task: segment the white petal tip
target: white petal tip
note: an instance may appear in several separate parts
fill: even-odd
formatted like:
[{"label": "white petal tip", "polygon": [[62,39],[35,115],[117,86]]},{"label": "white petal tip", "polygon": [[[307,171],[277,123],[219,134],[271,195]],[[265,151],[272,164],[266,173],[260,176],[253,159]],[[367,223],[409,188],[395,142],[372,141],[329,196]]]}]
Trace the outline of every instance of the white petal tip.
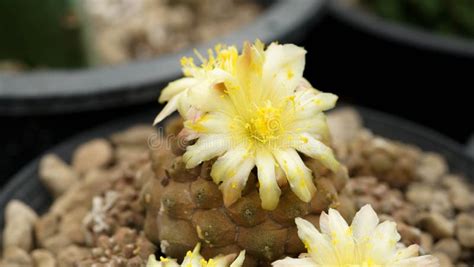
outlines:
[{"label": "white petal tip", "polygon": [[154,121],[153,124],[153,126],[155,126],[161,122],[163,120],[157,116]]}]

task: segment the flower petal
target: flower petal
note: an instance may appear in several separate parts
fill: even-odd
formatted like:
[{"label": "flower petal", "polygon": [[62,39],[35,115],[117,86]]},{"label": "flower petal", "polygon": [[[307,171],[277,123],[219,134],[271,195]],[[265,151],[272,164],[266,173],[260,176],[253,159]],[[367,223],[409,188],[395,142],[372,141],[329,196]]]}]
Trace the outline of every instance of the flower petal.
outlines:
[{"label": "flower petal", "polygon": [[440,263],[438,259],[434,256],[430,255],[427,255],[423,256],[415,257],[404,259],[395,263],[389,264],[386,266],[391,267],[439,267]]},{"label": "flower petal", "polygon": [[259,192],[262,203],[262,208],[268,210],[273,210],[277,207],[281,193],[279,186],[276,179],[275,168],[275,162],[273,157],[271,153],[263,149],[258,149],[256,156],[256,165],[258,169]]},{"label": "flower petal", "polygon": [[240,267],[242,266],[245,259],[245,250],[244,250],[240,252],[238,256],[230,266],[231,267]]},{"label": "flower petal", "polygon": [[319,92],[318,90],[314,88],[311,84],[306,78],[302,77],[296,89],[296,92],[300,91],[304,91],[310,89],[312,89],[318,92]]},{"label": "flower petal", "polygon": [[300,218],[294,219],[298,229],[298,235],[300,239],[304,244],[310,254],[312,259],[315,263],[322,264],[325,266],[335,265],[338,264],[338,260],[335,254],[331,244],[326,236],[322,234],[315,228],[313,224],[305,220]]},{"label": "flower petal", "polygon": [[351,230],[348,225],[344,218],[342,216],[337,210],[330,208],[328,214],[328,227],[330,232],[327,234],[329,234],[339,239],[352,239],[352,235],[350,231]]},{"label": "flower petal", "polygon": [[334,108],[338,99],[338,96],[334,94],[321,92],[316,95],[312,100],[313,104],[317,106],[317,108],[321,110],[321,111],[325,111]]},{"label": "flower petal", "polygon": [[373,232],[367,244],[366,249],[367,256],[374,260],[374,262],[386,262],[391,259],[396,252],[396,248],[397,244],[400,239],[400,236],[397,231],[396,224],[390,221],[385,221],[377,226]]},{"label": "flower petal", "polygon": [[306,155],[319,161],[326,167],[334,172],[338,172],[340,168],[340,163],[336,159],[331,148],[325,145],[325,144],[306,133],[304,133],[294,139],[295,144],[294,148]]},{"label": "flower petal", "polygon": [[219,187],[223,194],[224,206],[228,207],[237,201],[241,197],[241,193],[245,186],[251,171],[255,165],[253,158],[247,157],[240,161],[238,165],[236,173],[232,173],[227,179],[226,177],[224,181]]},{"label": "flower petal", "polygon": [[198,114],[202,114],[202,112],[198,110],[194,107],[192,105],[192,100],[187,97],[187,92],[189,91],[184,92],[178,96],[179,98],[177,102],[177,109],[181,117],[182,117],[186,120],[192,119],[192,118]]},{"label": "flower petal", "polygon": [[263,51],[260,51],[256,46],[249,43],[244,43],[244,44],[241,56],[238,57],[236,68],[235,75],[238,81],[239,86],[241,90],[237,90],[245,94],[248,99],[259,99],[259,94],[262,90],[255,89],[257,88],[261,88],[261,78],[264,59]]},{"label": "flower petal", "polygon": [[195,144],[187,147],[183,159],[186,164],[186,168],[193,168],[205,161],[212,159],[224,153],[229,147],[230,142],[228,138],[225,136],[215,134],[213,135],[205,135],[200,137]]},{"label": "flower petal", "polygon": [[359,243],[366,242],[370,237],[376,228],[379,222],[378,217],[376,213],[368,203],[360,209],[356,214],[352,222],[351,226],[355,240]]},{"label": "flower petal", "polygon": [[315,267],[319,266],[310,258],[299,258],[297,259],[293,258],[287,257],[283,259],[273,262],[272,265],[274,267]]},{"label": "flower petal", "polygon": [[194,121],[185,122],[185,127],[186,127],[198,133],[216,134],[219,133],[224,134],[228,134],[230,130],[229,128],[231,124],[232,120],[229,116],[223,113],[219,112],[211,112],[213,113],[208,113],[204,115],[198,119]]},{"label": "flower petal", "polygon": [[218,184],[224,181],[227,177],[234,176],[237,171],[238,171],[239,165],[248,155],[248,150],[240,146],[235,148],[227,151],[225,154],[218,158],[216,162],[212,165],[211,174],[210,174],[214,181],[214,182]]},{"label": "flower petal", "polygon": [[213,165],[211,171],[211,176],[216,184],[222,183],[219,187],[223,193],[224,200],[224,204],[228,206],[234,203],[241,196],[241,192],[245,186],[249,175],[255,164],[253,155],[251,156],[249,150],[243,147],[236,147],[236,148],[229,150],[223,155],[217,159],[217,160]]},{"label": "flower petal", "polygon": [[178,94],[169,100],[168,102],[162,110],[157,116],[154,121],[153,125],[155,125],[159,123],[174,112],[175,111],[177,110],[178,101],[181,95],[183,94]]},{"label": "flower petal", "polygon": [[336,95],[329,93],[325,93],[319,92],[313,89],[306,89],[308,90],[296,92],[295,103],[295,113],[298,120],[303,119],[310,119],[315,115],[334,107],[336,103],[338,98]]},{"label": "flower petal", "polygon": [[331,231],[330,232],[329,223],[329,217],[327,213],[323,211],[320,216],[320,220],[319,220],[321,232],[324,234],[329,236]]},{"label": "flower petal", "polygon": [[328,125],[326,117],[324,113],[320,113],[311,117],[312,118],[298,120],[294,121],[289,125],[288,129],[292,129],[292,132],[296,134],[300,134],[304,132],[309,134],[316,139],[326,141],[330,141],[330,134]]},{"label": "flower petal", "polygon": [[263,83],[265,92],[264,97],[278,99],[282,99],[292,94],[300,82],[304,71],[306,50],[300,47],[291,44],[281,45],[273,43],[265,50],[265,61],[263,65]]},{"label": "flower petal", "polygon": [[327,225],[323,231],[329,231],[329,235],[335,251],[338,256],[338,261],[348,263],[354,260],[354,252],[356,248],[356,245],[353,238],[352,230],[344,219],[338,211],[334,209],[329,209],[327,221]]},{"label": "flower petal", "polygon": [[216,110],[222,111],[223,110],[227,110],[232,106],[227,100],[225,92],[225,86],[221,83],[210,80],[207,80],[202,82],[198,83],[187,91],[186,97],[189,99],[191,104],[202,111],[205,112]]},{"label": "flower petal", "polygon": [[272,151],[274,156],[278,163],[285,173],[289,183],[292,190],[298,197],[300,199],[305,202],[310,202],[316,191],[316,188],[313,181],[313,177],[311,172],[305,165],[301,158],[298,154],[294,149],[289,148],[284,150],[279,149],[275,149]]},{"label": "flower petal", "polygon": [[219,255],[211,259],[209,259],[208,264],[205,266],[220,267],[228,267],[231,262],[236,258],[236,254],[230,254],[228,255]]},{"label": "flower petal", "polygon": [[415,257],[419,255],[419,247],[417,244],[413,244],[406,248],[399,249],[394,256],[394,260],[395,262],[408,258]]},{"label": "flower petal", "polygon": [[159,98],[159,102],[162,103],[168,101],[177,95],[188,89],[192,87],[197,83],[198,83],[198,80],[194,78],[185,77],[169,83],[168,86],[163,89],[161,93]]},{"label": "flower petal", "polygon": [[204,260],[204,259],[200,254],[200,244],[198,243],[195,247],[193,251],[188,251],[181,265],[182,266],[205,267],[202,264]]}]

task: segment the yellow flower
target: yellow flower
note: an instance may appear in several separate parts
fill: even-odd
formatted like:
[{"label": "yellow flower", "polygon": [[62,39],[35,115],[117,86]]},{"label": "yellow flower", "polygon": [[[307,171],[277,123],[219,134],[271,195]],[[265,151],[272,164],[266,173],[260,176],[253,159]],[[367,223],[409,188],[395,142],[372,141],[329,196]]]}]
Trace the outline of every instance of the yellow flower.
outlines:
[{"label": "yellow flower", "polygon": [[330,209],[329,214],[323,213],[320,218],[321,233],[309,222],[300,218],[296,219],[298,234],[308,250],[308,254],[302,254],[299,259],[287,258],[274,262],[272,267],[318,267],[322,266],[345,267],[419,267],[423,266],[430,267],[440,266],[438,260],[430,255],[418,256],[419,250],[418,244],[405,247],[399,243],[400,238],[394,222],[386,221],[380,224],[377,215],[370,205],[366,205],[356,214],[350,227],[336,210]]},{"label": "yellow flower", "polygon": [[200,254],[200,244],[197,244],[193,251],[188,251],[181,265],[179,265],[175,259],[165,258],[161,257],[159,262],[156,260],[155,255],[150,255],[146,267],[209,267],[241,267],[244,261],[245,257],[245,251],[243,251],[237,256],[236,254],[232,254],[225,256],[218,256],[209,260],[205,260]]},{"label": "yellow flower", "polygon": [[[228,74],[229,69],[238,56],[238,51],[235,46],[225,47],[218,45],[215,47],[216,57],[213,50],[208,50],[209,58],[205,60],[202,55],[195,51],[202,63],[200,67],[196,66],[193,58],[184,57],[181,61],[183,73],[185,77],[170,83],[162,92],[159,99],[160,103],[168,102],[161,112],[155,119],[154,124],[161,122],[165,118],[177,110],[185,117],[190,107],[189,99],[207,99],[212,98],[212,91],[214,85],[224,80],[224,76]],[[195,107],[197,103],[193,103]]]},{"label": "yellow flower", "polygon": [[[335,172],[340,171],[340,165],[335,158],[330,148],[321,141],[329,137],[324,111],[334,107],[337,96],[314,89],[303,77],[306,50],[291,44],[286,45],[272,44],[265,50],[263,44],[257,41],[254,45],[244,44],[243,52],[239,56],[235,47],[218,50],[217,58],[212,55],[209,60],[202,59],[203,66],[186,65],[185,72],[190,76],[169,85],[163,93],[169,101],[168,105],[175,105],[185,119],[185,133],[189,139],[197,139],[196,143],[188,147],[183,157],[189,169],[217,157],[210,174],[223,193],[225,206],[229,206],[239,199],[252,169],[256,166],[258,171],[259,190],[263,209],[273,210],[278,204],[281,192],[276,174],[283,172],[293,191],[302,201],[309,202],[316,191],[311,171],[305,165],[299,153],[318,160],[325,166]],[[165,117],[171,109],[167,109],[160,114],[158,121]],[[181,85],[187,82],[192,79],[193,86]]]}]

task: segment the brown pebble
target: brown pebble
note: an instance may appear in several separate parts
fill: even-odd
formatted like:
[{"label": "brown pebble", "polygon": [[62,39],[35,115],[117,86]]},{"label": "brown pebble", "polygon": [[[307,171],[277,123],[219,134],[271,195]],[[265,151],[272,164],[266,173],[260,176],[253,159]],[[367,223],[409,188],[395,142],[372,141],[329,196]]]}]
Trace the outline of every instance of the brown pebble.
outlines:
[{"label": "brown pebble", "polygon": [[423,232],[420,237],[420,242],[419,244],[423,254],[427,254],[431,252],[432,251],[433,243],[433,236],[427,233],[425,233]]},{"label": "brown pebble", "polygon": [[433,249],[434,252],[441,252],[445,254],[450,258],[452,262],[456,262],[458,259],[461,253],[461,247],[460,245],[455,239],[451,238],[440,239],[434,246]]},{"label": "brown pebble", "polygon": [[5,214],[5,227],[3,230],[3,246],[7,247],[11,246],[20,248],[28,252],[33,248],[33,235],[34,225],[38,218],[37,213],[28,206],[22,202],[17,200],[12,200],[6,205]]},{"label": "brown pebble", "polygon": [[465,247],[470,248],[474,248],[474,215],[469,214],[465,213],[460,213],[456,218],[456,227],[457,225],[456,235],[460,243]]},{"label": "brown pebble", "polygon": [[447,217],[452,217],[454,213],[453,205],[451,203],[448,193],[444,190],[435,190],[433,194],[433,197],[432,202],[429,207],[430,211],[435,212],[437,212]]},{"label": "brown pebble", "polygon": [[49,251],[44,249],[36,249],[38,250],[34,250],[31,254],[34,264],[35,267],[55,267],[56,265],[57,264],[53,254]]},{"label": "brown pebble", "polygon": [[334,143],[348,143],[354,139],[362,127],[362,120],[359,113],[355,109],[351,108],[338,108],[338,109],[330,113],[327,120]]},{"label": "brown pebble", "polygon": [[127,146],[131,146],[135,147],[135,146],[147,148],[149,144],[148,143],[157,133],[156,128],[146,124],[144,125],[137,125],[129,128],[123,131],[115,133],[110,138],[112,142],[116,145]]},{"label": "brown pebble", "polygon": [[90,251],[89,249],[73,245],[71,245],[60,250],[57,256],[58,266],[63,267],[69,267],[69,266],[73,267],[75,263],[80,261],[84,259],[90,255]]},{"label": "brown pebble", "polygon": [[53,154],[47,154],[41,158],[39,166],[39,176],[41,181],[54,196],[57,197],[61,195],[69,189],[73,184],[77,182],[79,178],[77,173],[69,166],[57,156]]},{"label": "brown pebble", "polygon": [[436,252],[432,254],[434,257],[438,258],[439,262],[439,266],[442,267],[453,267],[453,265],[451,259],[444,253],[440,252]]},{"label": "brown pebble", "polygon": [[122,253],[123,255],[126,259],[131,258],[134,254],[135,246],[132,244],[127,244],[124,248]]},{"label": "brown pebble", "polygon": [[431,212],[429,213],[425,213],[420,215],[419,223],[421,227],[429,232],[436,238],[445,238],[453,236],[454,232],[454,223],[445,218],[442,214]]},{"label": "brown pebble", "polygon": [[0,262],[1,267],[2,266],[9,267],[21,267],[32,266],[32,260],[29,254],[24,250],[20,248],[12,246],[4,248],[3,255],[3,261]]},{"label": "brown pebble", "polygon": [[104,167],[110,163],[113,159],[113,149],[111,145],[107,140],[103,139],[94,139],[83,144],[78,147],[73,154],[72,165],[75,170],[80,173],[84,173],[91,170]]},{"label": "brown pebble", "polygon": [[432,187],[428,185],[420,183],[416,183],[409,186],[408,191],[407,189],[406,196],[407,200],[416,205],[417,208],[423,210],[428,208],[432,202],[433,196],[434,191]]},{"label": "brown pebble", "polygon": [[448,169],[447,164],[445,160],[441,155],[434,153],[425,153],[422,158],[420,163],[416,171],[417,176],[420,180],[430,184],[434,184],[438,182],[443,174],[445,174]]},{"label": "brown pebble", "polygon": [[465,211],[469,210],[474,207],[474,195],[472,195],[469,187],[466,183],[464,179],[459,176],[455,175],[447,175],[443,177],[443,185],[447,187],[449,192],[449,196],[451,201],[453,205],[456,209],[461,211]]},{"label": "brown pebble", "polygon": [[402,239],[402,242],[406,245],[408,245],[416,243],[420,243],[421,235],[421,231],[417,228],[407,225],[403,223],[397,223],[397,228],[400,235]]},{"label": "brown pebble", "polygon": [[93,248],[91,251],[92,257],[96,258],[100,257],[104,255],[104,251],[103,248],[99,247],[95,247],[97,248]]}]

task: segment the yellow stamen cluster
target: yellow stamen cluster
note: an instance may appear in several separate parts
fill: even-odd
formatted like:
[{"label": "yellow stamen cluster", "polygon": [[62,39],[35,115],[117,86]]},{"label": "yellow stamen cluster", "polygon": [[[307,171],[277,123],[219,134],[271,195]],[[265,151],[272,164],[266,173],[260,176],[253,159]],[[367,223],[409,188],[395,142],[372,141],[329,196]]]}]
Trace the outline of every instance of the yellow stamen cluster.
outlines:
[{"label": "yellow stamen cluster", "polygon": [[189,77],[196,75],[196,72],[211,71],[217,68],[220,68],[225,70],[229,70],[233,68],[235,63],[238,56],[238,49],[234,46],[227,47],[221,44],[215,46],[214,50],[210,49],[208,51],[208,58],[205,58],[198,50],[194,50],[195,55],[201,62],[200,66],[197,66],[194,61],[194,58],[190,57],[184,57],[181,59],[181,63],[183,70],[184,75]]},{"label": "yellow stamen cluster", "polygon": [[281,120],[281,109],[276,108],[272,106],[271,102],[267,102],[265,106],[256,108],[255,115],[250,118],[249,123],[246,124],[245,127],[248,131],[249,136],[258,142],[265,144],[272,140],[276,139],[280,133],[282,129]]}]

